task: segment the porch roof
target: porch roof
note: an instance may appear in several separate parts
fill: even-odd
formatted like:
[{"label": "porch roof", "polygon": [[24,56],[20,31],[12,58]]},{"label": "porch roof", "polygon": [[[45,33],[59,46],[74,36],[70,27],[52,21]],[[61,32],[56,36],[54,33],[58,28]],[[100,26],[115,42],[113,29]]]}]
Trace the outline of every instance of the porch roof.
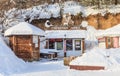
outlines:
[{"label": "porch roof", "polygon": [[115,26],[105,30],[99,30],[96,34],[97,37],[109,36],[113,37],[114,36],[120,36],[120,24],[116,25]]},{"label": "porch roof", "polygon": [[86,30],[49,30],[45,31],[46,35],[45,34],[46,38],[86,38]]},{"label": "porch roof", "polygon": [[40,29],[33,25],[26,22],[22,22],[12,27],[7,30],[6,30],[4,35],[6,36],[15,35],[37,35],[44,36],[45,34],[45,32],[41,29]]}]

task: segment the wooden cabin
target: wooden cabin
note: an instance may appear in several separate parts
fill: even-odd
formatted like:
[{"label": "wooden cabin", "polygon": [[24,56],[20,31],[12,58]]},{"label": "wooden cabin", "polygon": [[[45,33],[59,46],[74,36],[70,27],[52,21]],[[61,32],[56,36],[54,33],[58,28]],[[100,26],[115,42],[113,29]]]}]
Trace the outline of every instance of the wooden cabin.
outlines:
[{"label": "wooden cabin", "polygon": [[16,25],[5,31],[5,36],[9,37],[9,45],[16,55],[17,57],[21,58],[26,61],[28,61],[39,60],[40,56],[40,36],[44,36],[44,31],[30,24],[25,22],[23,22],[19,23],[18,25]]},{"label": "wooden cabin", "polygon": [[119,24],[115,26],[106,30],[103,30],[99,31],[96,35],[98,36],[96,36],[98,40],[98,46],[101,48],[108,48],[106,49],[113,48],[119,48],[120,46],[120,24]]},{"label": "wooden cabin", "polygon": [[65,52],[66,54],[66,56],[78,56],[83,55],[81,54],[85,52],[85,45],[86,31],[84,30],[49,30],[47,31],[46,32],[46,39],[47,37],[46,44],[46,48],[49,49],[54,49],[58,51],[59,51],[58,56],[59,56],[63,57]]}]

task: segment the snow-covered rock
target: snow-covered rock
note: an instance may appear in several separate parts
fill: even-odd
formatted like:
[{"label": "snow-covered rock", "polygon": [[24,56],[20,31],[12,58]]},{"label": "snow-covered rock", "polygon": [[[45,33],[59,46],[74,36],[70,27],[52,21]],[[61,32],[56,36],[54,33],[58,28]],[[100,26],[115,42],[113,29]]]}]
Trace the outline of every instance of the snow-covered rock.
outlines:
[{"label": "snow-covered rock", "polygon": [[72,1],[69,1],[64,3],[63,11],[64,15],[65,13],[69,13],[73,15],[76,15],[82,12],[83,12],[83,7],[76,2]]},{"label": "snow-covered rock", "polygon": [[88,26],[88,22],[86,21],[82,21],[81,24],[82,27],[87,27]]}]

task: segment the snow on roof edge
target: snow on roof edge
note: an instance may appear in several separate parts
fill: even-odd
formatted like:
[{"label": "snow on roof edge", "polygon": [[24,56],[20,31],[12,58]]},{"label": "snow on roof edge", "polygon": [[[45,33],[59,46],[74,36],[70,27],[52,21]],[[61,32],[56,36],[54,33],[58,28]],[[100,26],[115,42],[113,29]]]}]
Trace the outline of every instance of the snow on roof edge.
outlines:
[{"label": "snow on roof edge", "polygon": [[33,26],[33,25],[26,22],[20,22],[20,23],[6,30],[4,35],[6,36],[15,35],[37,35],[44,36],[45,32],[41,29],[37,28],[39,27]]},{"label": "snow on roof edge", "polygon": [[46,35],[45,34],[46,38],[86,38],[86,30],[49,30],[45,31]]}]

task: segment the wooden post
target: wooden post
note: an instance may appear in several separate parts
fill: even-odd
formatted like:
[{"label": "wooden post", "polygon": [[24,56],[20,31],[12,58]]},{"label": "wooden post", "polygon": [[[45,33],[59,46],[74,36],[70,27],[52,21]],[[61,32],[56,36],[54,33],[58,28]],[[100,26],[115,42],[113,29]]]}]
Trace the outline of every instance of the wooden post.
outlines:
[{"label": "wooden post", "polygon": [[35,49],[35,45],[33,43],[33,35],[30,36],[31,41],[29,43],[30,47],[29,45],[30,48],[31,58],[32,56],[31,60],[34,58],[33,55],[34,57],[33,52]]},{"label": "wooden post", "polygon": [[113,37],[110,37],[111,47],[111,48],[115,47],[113,45]]},{"label": "wooden post", "polygon": [[13,36],[13,50],[15,53],[16,49],[16,36]]},{"label": "wooden post", "polygon": [[40,40],[38,35],[38,60],[40,57]]},{"label": "wooden post", "polygon": [[66,57],[66,39],[64,39],[64,57]]},{"label": "wooden post", "polygon": [[108,48],[108,44],[107,37],[105,37],[105,38],[106,50]]},{"label": "wooden post", "polygon": [[85,41],[83,37],[82,40],[82,54],[85,53]]},{"label": "wooden post", "polygon": [[49,40],[46,40],[46,43],[45,48],[48,49],[49,49]]}]

